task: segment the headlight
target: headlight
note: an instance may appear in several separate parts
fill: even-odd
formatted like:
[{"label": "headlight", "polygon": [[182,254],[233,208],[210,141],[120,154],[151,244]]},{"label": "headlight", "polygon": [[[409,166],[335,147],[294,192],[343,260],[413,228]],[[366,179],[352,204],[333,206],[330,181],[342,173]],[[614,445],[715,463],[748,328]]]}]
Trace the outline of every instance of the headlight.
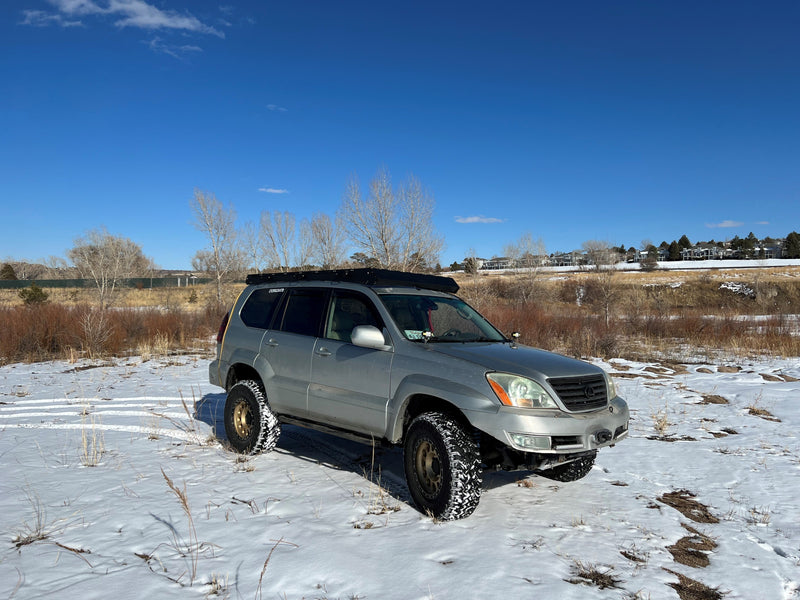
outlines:
[{"label": "headlight", "polygon": [[617,396],[615,384],[611,375],[605,372],[605,376],[607,383],[607,388],[608,400],[610,401]]},{"label": "headlight", "polygon": [[489,373],[485,376],[500,401],[505,405],[526,408],[543,408],[554,409],[558,408],[552,397],[536,382],[527,378],[515,375],[500,373]]}]

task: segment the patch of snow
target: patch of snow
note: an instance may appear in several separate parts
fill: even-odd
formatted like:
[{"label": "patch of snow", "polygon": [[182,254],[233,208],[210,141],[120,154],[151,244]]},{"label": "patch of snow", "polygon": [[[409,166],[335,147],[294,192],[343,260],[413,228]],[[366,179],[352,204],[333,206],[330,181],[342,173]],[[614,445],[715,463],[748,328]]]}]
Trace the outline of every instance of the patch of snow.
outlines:
[{"label": "patch of snow", "polygon": [[[564,485],[526,473],[491,473],[484,475],[483,494],[475,514],[464,520],[438,524],[412,508],[404,482],[401,450],[369,447],[286,425],[273,452],[253,457],[236,456],[219,441],[224,393],[207,383],[207,359],[184,357],[143,362],[133,356],[95,369],[78,370],[61,361],[0,366],[0,526],[0,596],[20,599],[66,597],[161,598],[420,598],[530,597],[575,599],[620,597],[677,598],[672,571],[730,593],[726,598],[796,598],[800,584],[800,505],[796,500],[800,470],[800,363],[796,360],[763,360],[730,366],[657,364],[618,360],[597,363],[615,375],[618,390],[631,406],[630,438],[599,453],[594,470],[582,480]],[[684,523],[717,542],[705,569],[678,564],[667,548],[688,535]],[[688,491],[720,521],[700,524],[658,499],[679,489]],[[576,563],[614,574],[619,591],[574,582]],[[87,466],[86,448],[98,450],[95,466]],[[175,490],[184,494],[188,514]]]}]

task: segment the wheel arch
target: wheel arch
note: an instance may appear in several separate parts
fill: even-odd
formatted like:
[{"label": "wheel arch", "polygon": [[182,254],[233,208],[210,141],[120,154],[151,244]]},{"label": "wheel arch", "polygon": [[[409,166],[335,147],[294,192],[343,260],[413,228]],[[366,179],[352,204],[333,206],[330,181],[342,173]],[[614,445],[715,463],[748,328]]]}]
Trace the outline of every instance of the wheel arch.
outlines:
[{"label": "wheel arch", "polygon": [[436,412],[448,415],[464,427],[467,431],[471,432],[473,428],[466,416],[456,405],[440,397],[423,393],[418,393],[407,398],[403,409],[393,428],[391,441],[398,443],[404,439],[410,423],[419,415],[428,412]]},{"label": "wheel arch", "polygon": [[236,363],[229,368],[225,379],[225,390],[230,391],[231,387],[237,383],[244,380],[254,380],[257,382],[263,387],[263,382],[260,375],[256,369],[250,365],[243,363]]}]

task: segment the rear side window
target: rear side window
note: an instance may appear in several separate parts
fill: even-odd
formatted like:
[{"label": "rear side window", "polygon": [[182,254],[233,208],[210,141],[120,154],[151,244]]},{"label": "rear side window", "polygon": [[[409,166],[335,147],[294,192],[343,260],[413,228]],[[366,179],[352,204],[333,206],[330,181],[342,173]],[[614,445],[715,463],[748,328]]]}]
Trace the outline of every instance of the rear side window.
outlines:
[{"label": "rear side window", "polygon": [[268,329],[270,325],[274,311],[282,295],[282,289],[261,288],[254,291],[247,300],[240,313],[241,318],[246,326],[263,329]]},{"label": "rear side window", "polygon": [[311,336],[318,336],[321,320],[327,306],[326,290],[316,289],[294,289],[289,292],[282,319],[278,329],[285,332]]}]

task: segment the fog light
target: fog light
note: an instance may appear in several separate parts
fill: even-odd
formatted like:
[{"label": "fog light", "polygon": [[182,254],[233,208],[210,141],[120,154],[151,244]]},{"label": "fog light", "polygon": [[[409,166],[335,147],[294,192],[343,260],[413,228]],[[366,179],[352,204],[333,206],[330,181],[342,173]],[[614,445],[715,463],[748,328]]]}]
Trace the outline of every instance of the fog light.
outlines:
[{"label": "fog light", "polygon": [[511,440],[514,445],[520,448],[535,450],[549,450],[551,447],[551,440],[549,436],[540,436],[528,434],[514,433],[509,434]]}]

